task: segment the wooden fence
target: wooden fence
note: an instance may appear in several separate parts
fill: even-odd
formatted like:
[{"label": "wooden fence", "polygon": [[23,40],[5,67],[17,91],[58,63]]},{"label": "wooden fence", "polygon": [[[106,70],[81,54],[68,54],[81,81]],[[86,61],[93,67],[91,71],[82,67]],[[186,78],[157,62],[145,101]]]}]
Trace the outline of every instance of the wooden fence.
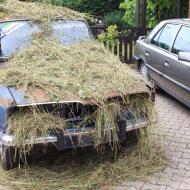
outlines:
[{"label": "wooden fence", "polygon": [[[133,61],[134,50],[136,41],[139,37],[139,36],[146,35],[151,29],[148,28],[145,30],[133,27],[121,27],[117,29],[120,31],[125,31],[125,35],[121,35],[117,37],[118,41],[115,45],[107,43],[104,45],[112,52],[119,57],[122,62],[127,63],[132,63]],[[94,36],[97,37],[99,33],[105,32],[107,31],[107,27],[103,26],[91,26],[90,28]]]}]

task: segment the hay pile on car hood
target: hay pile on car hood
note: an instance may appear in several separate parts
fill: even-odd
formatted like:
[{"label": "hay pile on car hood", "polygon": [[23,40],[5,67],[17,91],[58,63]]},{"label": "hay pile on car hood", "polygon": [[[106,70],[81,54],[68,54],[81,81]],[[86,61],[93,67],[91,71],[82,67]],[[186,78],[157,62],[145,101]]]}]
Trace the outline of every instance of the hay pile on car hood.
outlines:
[{"label": "hay pile on car hood", "polygon": [[[106,50],[103,45],[94,41],[88,42],[84,42],[69,46],[64,46],[49,33],[44,33],[44,35],[40,35],[34,38],[31,44],[21,52],[14,56],[9,61],[6,69],[0,70],[0,83],[9,86],[15,87],[29,94],[37,88],[42,89],[51,100],[61,100],[73,96],[77,96],[83,99],[88,98],[92,98],[101,102],[106,98],[114,94],[123,95],[135,90],[137,91],[144,86],[143,82],[137,74],[127,66],[121,63],[118,58]],[[6,0],[3,7],[8,15],[11,15],[17,18],[22,18],[24,17],[33,21],[44,24],[45,23],[50,25],[51,21],[58,19],[71,19],[82,18],[81,14],[66,8],[42,3],[30,2],[21,2],[17,0]]]},{"label": "hay pile on car hood", "polygon": [[127,66],[121,63],[118,58],[109,52],[100,44],[94,41],[90,42],[84,42],[68,46],[61,45],[57,40],[41,38],[33,40],[32,44],[27,48],[14,57],[10,59],[6,69],[0,70],[0,83],[20,89],[28,94],[32,93],[37,88],[42,89],[51,100],[65,100],[65,99],[73,96],[77,96],[83,99],[88,98],[92,98],[100,102],[101,102],[114,93],[122,96],[127,93],[138,89],[144,86],[143,82],[137,74]]},{"label": "hay pile on car hood", "polygon": [[[144,85],[138,74],[137,74],[127,66],[121,63],[118,58],[105,49],[103,45],[95,41],[78,43],[74,45],[66,46],[61,45],[56,39],[42,38],[38,38],[33,40],[32,44],[17,55],[10,59],[7,64],[7,68],[0,70],[0,83],[5,85],[10,86],[22,91],[29,96],[32,95],[35,89],[41,89],[51,101],[69,101],[73,96],[82,100],[92,99],[99,107],[97,111],[92,115],[95,117],[95,146],[98,147],[104,142],[108,142],[111,146],[113,140],[116,148],[119,142],[117,131],[117,120],[118,116],[122,111],[123,103],[120,106],[120,102],[110,103],[107,102],[108,97],[121,96],[125,102],[127,94],[142,92]],[[36,128],[30,119],[32,116],[26,113],[24,117],[20,118],[20,114],[14,116],[14,120],[9,121],[9,131],[13,131],[17,138],[18,145],[22,145],[25,139],[38,137],[39,134],[43,135],[47,135],[49,131],[47,125],[41,125],[40,130]],[[134,106],[133,102],[136,102],[137,98],[132,101],[131,106],[127,106],[137,114],[150,114],[149,109],[150,103],[144,98],[139,97],[141,103]],[[34,111],[34,116],[38,115],[39,121],[44,120],[44,114]],[[24,129],[26,125],[20,126],[19,123],[23,124],[31,122],[31,125],[27,124],[27,130]],[[68,125],[61,125],[62,130],[63,132]],[[107,129],[105,134],[103,129]],[[88,121],[91,117],[85,119]],[[56,128],[58,126],[54,125],[52,126]],[[51,123],[55,120],[53,119],[50,123]]]}]

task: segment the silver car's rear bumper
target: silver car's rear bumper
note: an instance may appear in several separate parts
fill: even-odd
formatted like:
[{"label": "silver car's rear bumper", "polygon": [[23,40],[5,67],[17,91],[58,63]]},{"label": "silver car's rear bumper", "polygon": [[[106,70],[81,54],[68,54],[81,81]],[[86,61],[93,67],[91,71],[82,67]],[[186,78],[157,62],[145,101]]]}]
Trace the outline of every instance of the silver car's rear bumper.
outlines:
[{"label": "silver car's rear bumper", "polygon": [[[25,140],[24,145],[30,145],[43,144],[52,143],[56,143],[58,140],[56,136],[48,136],[44,137],[40,137],[35,139],[29,140]],[[126,121],[126,132],[127,132],[138,129],[147,127],[149,123],[144,119],[138,119],[140,120],[136,120],[135,123],[132,121]],[[15,136],[6,134],[1,132],[0,133],[0,143],[6,146],[16,146],[16,140]],[[95,131],[92,129],[87,129],[89,130],[78,131],[74,132],[76,131],[70,132],[71,131],[66,131],[63,138],[75,136],[92,135]]]}]

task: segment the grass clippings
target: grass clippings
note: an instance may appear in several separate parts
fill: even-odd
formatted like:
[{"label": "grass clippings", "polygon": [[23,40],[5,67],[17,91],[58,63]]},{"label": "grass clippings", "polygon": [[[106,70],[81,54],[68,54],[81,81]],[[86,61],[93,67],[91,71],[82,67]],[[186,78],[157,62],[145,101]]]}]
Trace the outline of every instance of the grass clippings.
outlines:
[{"label": "grass clippings", "polygon": [[103,101],[113,93],[116,93],[122,96],[135,90],[143,89],[144,86],[143,81],[137,73],[124,64],[120,62],[119,58],[107,51],[102,44],[94,41],[90,42],[82,42],[74,45],[64,46],[54,39],[41,38],[39,39],[34,39],[31,45],[10,59],[7,65],[7,68],[0,70],[0,83],[6,85],[14,87],[17,89],[22,89],[23,92],[31,94],[36,88],[40,88],[53,100],[63,100],[68,97],[78,96],[83,99],[88,98],[93,98],[99,102]]},{"label": "grass clippings", "polygon": [[[28,99],[36,88],[42,90],[52,101],[67,100],[67,98],[75,96],[84,99],[94,99],[97,103],[98,108],[93,114],[95,126],[95,147],[104,142],[110,144],[112,140],[119,144],[116,117],[122,112],[124,107],[128,107],[131,111],[135,112],[136,117],[142,115],[147,117],[151,121],[152,105],[151,100],[147,98],[146,102],[142,96],[125,97],[129,93],[135,93],[144,89],[144,83],[140,76],[126,65],[122,64],[119,59],[104,48],[101,44],[94,41],[80,43],[70,46],[63,46],[51,36],[41,37],[34,37],[31,44],[25,49],[10,58],[5,69],[0,69],[0,84],[13,87],[24,92]],[[80,153],[76,150],[65,152],[57,158],[53,164],[46,161],[35,163],[28,168],[13,169],[15,170],[1,173],[0,178],[1,184],[9,187],[13,189],[32,189],[36,190],[53,189],[101,189],[99,188],[109,189],[123,180],[142,180],[153,173],[162,170],[166,163],[161,148],[147,136],[142,136],[139,141],[139,144],[120,149],[117,159],[112,146],[110,152],[106,147],[103,153],[92,150],[82,149]],[[2,15],[18,18],[26,18],[46,26],[52,21],[56,19],[72,19],[85,18],[81,14],[66,8],[41,3],[33,2],[28,3],[15,0],[7,0],[1,5]],[[24,139],[33,139],[39,136],[45,136],[50,129],[57,130],[54,124],[64,131],[65,127],[65,122],[60,120],[48,113],[39,113],[36,109],[32,109],[29,113],[20,112],[9,118],[9,132],[16,134],[18,144],[18,148],[23,146]],[[122,102],[106,102],[107,98],[113,94],[117,94],[122,98]]]},{"label": "grass clippings", "polygon": [[63,119],[58,116],[52,114],[44,111],[39,112],[38,110],[31,107],[29,110],[24,110],[18,111],[8,117],[8,127],[7,132],[10,134],[15,135],[16,141],[16,147],[20,147],[24,146],[30,149],[31,149],[33,145],[27,145],[29,146],[24,145],[25,140],[30,139],[35,139],[39,137],[44,137],[49,136],[50,131],[55,133],[55,132],[59,131],[60,134],[65,132],[66,126],[66,124]]},{"label": "grass clippings", "polygon": [[142,180],[146,180],[151,175],[164,169],[166,165],[166,161],[161,148],[158,143],[153,141],[146,137],[146,140],[141,141],[136,145],[121,148],[118,156],[116,160],[113,152],[109,149],[103,154],[98,153],[92,149],[87,149],[79,150],[74,152],[70,151],[65,152],[58,156],[55,162],[42,161],[34,164],[27,168],[16,169],[8,172],[1,172],[0,178],[1,184],[16,189],[21,189],[48,190],[53,189],[58,190],[62,189],[66,190],[75,189],[79,190],[102,189],[111,189],[124,181]]},{"label": "grass clippings", "polygon": [[[9,59],[6,68],[0,70],[0,84],[13,87],[20,90],[24,93],[26,98],[33,99],[30,97],[36,89],[41,89],[49,99],[49,101],[59,101],[66,100],[74,96],[84,100],[87,99],[94,99],[99,107],[100,112],[96,114],[95,125],[96,132],[95,141],[95,145],[99,145],[104,141],[108,142],[110,145],[112,140],[116,146],[119,142],[117,133],[118,129],[117,118],[123,107],[125,107],[134,101],[125,102],[125,98],[126,94],[137,91],[138,92],[143,90],[144,84],[139,75],[127,66],[121,63],[117,57],[105,49],[103,45],[95,41],[89,42],[82,42],[74,45],[66,46],[61,45],[57,40],[42,37],[38,38],[34,38],[31,45],[16,55]],[[39,129],[33,127],[32,119],[28,122],[26,117],[23,118],[27,121],[22,121],[23,127],[15,127],[14,122],[9,122],[9,127],[16,129],[14,134],[21,134],[19,142],[23,141],[28,137],[38,137],[33,135],[38,133]],[[142,109],[153,106],[147,106],[148,104],[140,96],[134,100],[140,99],[141,104],[136,104],[131,108],[134,113],[135,109],[139,115],[142,114]],[[112,96],[112,93],[116,94],[124,99],[120,102],[114,102],[107,107],[107,98]],[[29,123],[27,126],[32,134],[30,135],[26,128],[24,136],[25,123]],[[46,125],[44,123],[44,129],[47,129]],[[15,116],[15,119],[19,120],[20,119]],[[43,128],[43,124],[38,126]],[[43,122],[44,117],[40,118]],[[152,100],[148,99],[148,103]],[[38,114],[39,118],[42,114]]]},{"label": "grass clippings", "polygon": [[[117,122],[118,116],[124,109],[129,108],[137,117],[146,115],[149,120],[149,112],[151,116],[152,106],[150,96],[145,102],[143,97],[134,96],[133,101],[126,95],[144,92],[145,85],[141,77],[133,70],[126,65],[121,63],[118,57],[112,54],[101,44],[95,41],[79,42],[73,45],[63,46],[58,40],[54,38],[50,29],[49,33],[43,33],[46,28],[50,28],[51,21],[59,19],[77,19],[83,16],[79,13],[66,8],[37,2],[23,2],[16,0],[5,0],[2,6],[5,14],[18,18],[26,18],[43,25],[41,34],[34,35],[31,44],[11,57],[6,64],[6,68],[0,69],[0,84],[14,88],[23,92],[26,99],[28,98],[35,103],[32,94],[36,89],[40,89],[48,97],[48,101],[66,101],[72,97],[76,97],[82,100],[93,99],[99,108],[93,114],[95,117],[94,121],[95,127],[95,146],[97,147],[103,142],[108,143],[112,146],[112,140],[116,147],[119,143],[118,134],[118,124]],[[26,139],[33,139],[39,136],[44,136],[48,133],[48,124],[51,130],[53,116],[49,117],[49,113],[39,113],[34,110],[31,117],[26,116],[29,114],[21,114],[13,115],[13,119],[9,117],[9,131],[15,134],[18,142],[18,147],[22,146]],[[114,96],[119,96],[122,101],[114,102],[115,101],[108,102],[107,99]],[[64,124],[60,127],[64,131]],[[57,129],[56,124],[52,128]]]},{"label": "grass clippings", "polygon": [[85,14],[83,14],[65,7],[63,7],[41,2],[27,2],[16,0],[4,0],[1,4],[1,10],[5,13],[7,17],[19,19],[29,19],[33,21],[34,22],[40,23],[49,22],[59,19],[83,19],[85,18]]}]

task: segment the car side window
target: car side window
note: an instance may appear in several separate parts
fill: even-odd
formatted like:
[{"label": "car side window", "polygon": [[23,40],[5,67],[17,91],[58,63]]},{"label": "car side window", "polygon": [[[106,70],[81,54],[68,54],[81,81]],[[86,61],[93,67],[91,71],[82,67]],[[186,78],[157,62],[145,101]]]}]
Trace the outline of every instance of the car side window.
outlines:
[{"label": "car side window", "polygon": [[190,31],[190,27],[184,26],[183,26],[179,32],[176,38],[172,51],[174,54],[178,54],[180,52],[190,52],[190,37],[189,39]]},{"label": "car side window", "polygon": [[178,32],[181,26],[177,24],[167,24],[163,29],[163,30],[158,40],[156,45],[161,48],[169,51],[171,50],[175,39]]},{"label": "car side window", "polygon": [[152,40],[151,42],[152,44],[157,46],[158,40],[164,28],[162,28],[155,36]]}]

